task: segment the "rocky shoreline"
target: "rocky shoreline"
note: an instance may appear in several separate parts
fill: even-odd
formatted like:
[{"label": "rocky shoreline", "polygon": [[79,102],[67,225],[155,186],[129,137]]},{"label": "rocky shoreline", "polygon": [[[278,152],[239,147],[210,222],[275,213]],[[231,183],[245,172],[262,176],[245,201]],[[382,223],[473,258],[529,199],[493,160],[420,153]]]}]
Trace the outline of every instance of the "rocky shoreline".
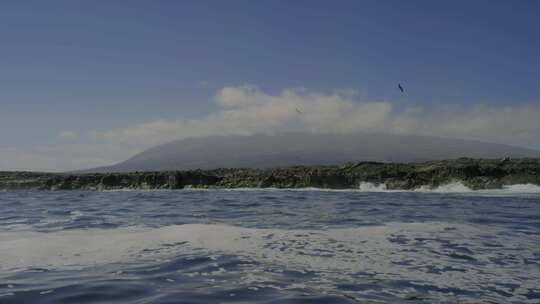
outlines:
[{"label": "rocky shoreline", "polygon": [[388,189],[411,190],[423,187],[433,188],[457,181],[474,190],[501,188],[506,185],[523,184],[531,184],[540,185],[540,159],[481,159],[459,158],[461,159],[435,161],[419,163],[392,163],[366,162],[350,163],[340,166],[302,166],[268,169],[226,169],[150,172],[65,174],[61,173],[16,172],[0,172],[0,190],[106,190],[129,189],[168,189],[197,188],[299,188],[311,187],[333,189],[357,189],[362,182],[383,185]]}]

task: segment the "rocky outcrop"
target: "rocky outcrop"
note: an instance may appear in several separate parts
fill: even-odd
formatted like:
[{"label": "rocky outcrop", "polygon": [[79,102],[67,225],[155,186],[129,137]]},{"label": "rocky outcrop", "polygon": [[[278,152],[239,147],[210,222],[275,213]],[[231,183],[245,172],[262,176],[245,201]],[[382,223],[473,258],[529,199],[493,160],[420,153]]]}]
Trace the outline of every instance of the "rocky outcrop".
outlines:
[{"label": "rocky outcrop", "polygon": [[391,163],[369,162],[349,163],[342,166],[303,166],[269,169],[227,169],[153,172],[71,174],[34,173],[30,172],[0,172],[0,189],[7,190],[32,189],[39,190],[103,190],[126,189],[181,189],[186,187],[201,188],[299,188],[312,187],[338,189],[357,188],[361,182],[369,182],[376,185],[383,184],[389,189],[401,189],[408,190],[426,186],[431,188],[457,181],[472,189],[495,189],[507,185],[532,183],[540,186],[540,159],[479,159],[459,158],[461,159],[426,162],[422,163]]}]

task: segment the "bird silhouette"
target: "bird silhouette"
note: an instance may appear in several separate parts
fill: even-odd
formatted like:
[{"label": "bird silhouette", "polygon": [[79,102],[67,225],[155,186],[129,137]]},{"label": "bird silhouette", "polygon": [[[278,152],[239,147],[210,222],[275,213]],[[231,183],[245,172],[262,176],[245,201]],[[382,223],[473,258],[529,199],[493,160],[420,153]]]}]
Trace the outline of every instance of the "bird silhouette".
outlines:
[{"label": "bird silhouette", "polygon": [[404,90],[400,83],[398,83],[398,87],[401,92],[404,93]]},{"label": "bird silhouette", "polygon": [[296,111],[298,114],[302,114],[302,112],[297,108],[296,107]]}]

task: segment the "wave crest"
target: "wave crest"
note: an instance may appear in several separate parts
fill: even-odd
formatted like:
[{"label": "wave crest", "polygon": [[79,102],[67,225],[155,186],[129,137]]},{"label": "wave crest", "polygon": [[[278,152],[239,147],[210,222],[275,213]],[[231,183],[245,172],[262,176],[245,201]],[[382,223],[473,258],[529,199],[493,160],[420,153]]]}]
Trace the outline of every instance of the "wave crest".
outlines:
[{"label": "wave crest", "polygon": [[358,190],[365,192],[418,192],[441,193],[468,193],[491,194],[535,194],[540,193],[540,186],[533,184],[524,184],[506,185],[499,189],[493,189],[473,190],[465,185],[460,181],[456,181],[433,188],[427,185],[411,190],[389,190],[385,184],[376,184],[368,182],[361,182],[359,185]]}]

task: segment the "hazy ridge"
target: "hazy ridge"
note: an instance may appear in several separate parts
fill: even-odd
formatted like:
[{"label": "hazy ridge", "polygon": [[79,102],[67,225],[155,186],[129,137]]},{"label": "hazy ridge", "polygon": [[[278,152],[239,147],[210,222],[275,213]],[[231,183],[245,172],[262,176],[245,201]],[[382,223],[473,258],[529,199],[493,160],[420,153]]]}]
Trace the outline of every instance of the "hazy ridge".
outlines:
[{"label": "hazy ridge", "polygon": [[507,145],[467,140],[408,135],[372,134],[339,134],[280,133],[272,135],[228,136],[216,136],[186,139],[171,142],[153,147],[122,162],[109,166],[84,170],[80,172],[115,172],[207,169],[226,168],[269,168],[302,165],[327,165],[361,161],[398,162],[417,162],[465,157],[476,158],[496,158],[511,157],[515,158],[532,157],[540,157],[540,151]]}]

